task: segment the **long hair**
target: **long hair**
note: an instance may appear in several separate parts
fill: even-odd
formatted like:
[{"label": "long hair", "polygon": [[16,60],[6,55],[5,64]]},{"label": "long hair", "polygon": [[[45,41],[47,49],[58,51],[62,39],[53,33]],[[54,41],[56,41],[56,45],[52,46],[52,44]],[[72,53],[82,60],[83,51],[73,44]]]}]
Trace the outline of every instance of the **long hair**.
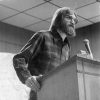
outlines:
[{"label": "long hair", "polygon": [[63,8],[59,8],[58,11],[57,9],[53,16],[49,30],[58,29],[62,29],[62,21],[64,16],[72,14],[75,14],[76,18],[77,17],[74,11],[75,10],[73,10],[68,7],[61,7]]}]

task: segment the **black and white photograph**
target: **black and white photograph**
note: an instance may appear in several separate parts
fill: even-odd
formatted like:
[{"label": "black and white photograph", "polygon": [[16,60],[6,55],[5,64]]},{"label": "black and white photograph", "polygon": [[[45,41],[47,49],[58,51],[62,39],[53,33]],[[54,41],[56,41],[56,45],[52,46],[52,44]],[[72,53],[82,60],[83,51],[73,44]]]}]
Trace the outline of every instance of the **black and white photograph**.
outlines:
[{"label": "black and white photograph", "polygon": [[0,0],[0,100],[100,100],[100,0]]}]

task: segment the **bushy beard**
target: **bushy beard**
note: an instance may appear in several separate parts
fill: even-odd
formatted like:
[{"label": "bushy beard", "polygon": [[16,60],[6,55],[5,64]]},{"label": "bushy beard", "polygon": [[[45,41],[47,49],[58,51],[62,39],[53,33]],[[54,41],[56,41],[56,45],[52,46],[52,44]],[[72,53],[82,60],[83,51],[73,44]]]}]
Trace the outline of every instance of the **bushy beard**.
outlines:
[{"label": "bushy beard", "polygon": [[68,36],[71,37],[75,37],[76,35],[75,29],[73,25],[67,25],[66,23],[62,23],[62,29],[61,29],[63,33],[64,33]]},{"label": "bushy beard", "polygon": [[76,36],[76,34],[75,30],[72,26],[68,26],[67,28],[66,26],[65,32],[67,36],[71,36],[72,37]]}]

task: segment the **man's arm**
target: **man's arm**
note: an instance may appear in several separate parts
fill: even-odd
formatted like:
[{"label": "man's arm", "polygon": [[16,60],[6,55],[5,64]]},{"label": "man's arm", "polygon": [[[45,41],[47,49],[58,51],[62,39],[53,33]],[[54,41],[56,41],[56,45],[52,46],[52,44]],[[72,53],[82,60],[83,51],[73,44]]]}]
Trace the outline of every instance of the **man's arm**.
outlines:
[{"label": "man's arm", "polygon": [[[25,84],[32,89],[34,86],[31,86],[34,85],[34,84],[39,88],[40,88],[37,80],[36,79],[37,77],[31,75],[29,70],[28,69],[28,65],[29,61],[34,54],[34,58],[36,54],[37,55],[40,49],[41,45],[43,39],[41,34],[35,34],[37,35],[33,35],[33,36],[22,49],[20,53],[16,54],[13,58],[13,64],[16,72],[21,82]],[[33,68],[34,70],[34,66],[32,66]],[[30,82],[31,84],[30,86]]]}]

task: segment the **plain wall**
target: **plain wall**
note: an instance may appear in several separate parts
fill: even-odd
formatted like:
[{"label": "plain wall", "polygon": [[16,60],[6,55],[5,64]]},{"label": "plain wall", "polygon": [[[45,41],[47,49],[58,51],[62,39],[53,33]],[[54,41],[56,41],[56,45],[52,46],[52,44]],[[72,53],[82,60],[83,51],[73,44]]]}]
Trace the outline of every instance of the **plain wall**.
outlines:
[{"label": "plain wall", "polygon": [[0,22],[0,52],[2,52],[15,53],[19,52],[19,51],[28,40],[33,34],[35,32],[30,31],[20,28],[7,24]]}]

